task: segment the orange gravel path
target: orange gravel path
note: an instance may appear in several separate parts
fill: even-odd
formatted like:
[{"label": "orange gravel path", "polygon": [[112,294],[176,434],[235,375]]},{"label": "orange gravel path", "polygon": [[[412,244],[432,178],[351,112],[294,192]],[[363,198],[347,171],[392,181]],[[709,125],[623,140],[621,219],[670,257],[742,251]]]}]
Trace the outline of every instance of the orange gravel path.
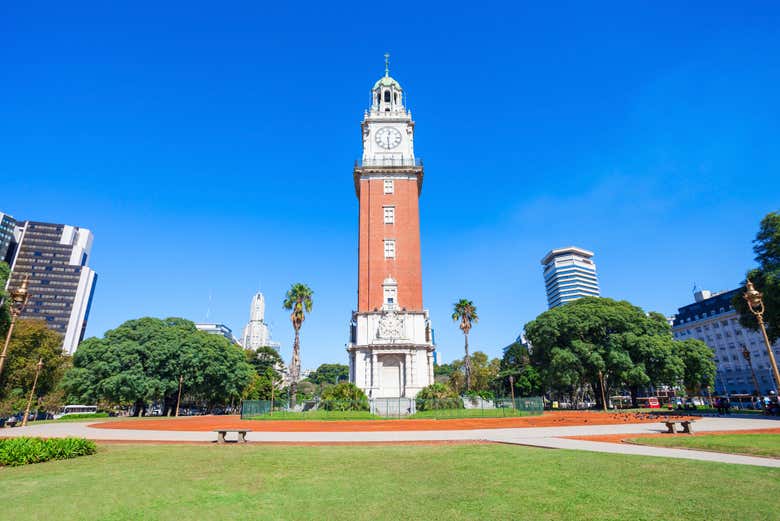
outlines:
[{"label": "orange gravel path", "polygon": [[201,416],[170,419],[166,418],[103,422],[89,425],[93,427],[107,429],[181,431],[212,431],[218,429],[233,429],[242,428],[259,432],[322,432],[415,431],[464,430],[535,427],[552,427],[594,425],[608,425],[632,423],[649,423],[661,421],[658,417],[643,414],[627,413],[606,413],[586,411],[555,411],[536,416],[500,418],[429,419],[369,420],[341,421],[277,420],[241,420],[239,416]]}]

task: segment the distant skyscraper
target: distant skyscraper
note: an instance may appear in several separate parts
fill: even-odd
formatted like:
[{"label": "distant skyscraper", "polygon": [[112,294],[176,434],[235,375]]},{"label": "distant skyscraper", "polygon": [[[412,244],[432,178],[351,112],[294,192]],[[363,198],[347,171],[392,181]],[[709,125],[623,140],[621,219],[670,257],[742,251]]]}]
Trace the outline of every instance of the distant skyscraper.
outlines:
[{"label": "distant skyscraper", "polygon": [[17,226],[18,244],[11,268],[11,277],[8,285],[10,289],[18,287],[25,276],[29,276],[29,300],[20,318],[44,320],[49,328],[63,335],[63,350],[72,354],[83,338],[90,310],[97,275],[87,265],[94,237],[89,230],[68,225],[26,221]]},{"label": "distant skyscraper", "polygon": [[194,326],[199,330],[211,334],[222,336],[226,338],[234,344],[239,345],[238,341],[233,334],[231,329],[227,326],[223,324],[207,323],[198,323]]},{"label": "distant skyscraper", "polygon": [[589,296],[600,296],[596,267],[592,259],[594,252],[572,246],[550,251],[542,260],[544,278],[549,309],[579,298]]},{"label": "distant skyscraper", "polygon": [[14,236],[15,234],[16,221],[10,215],[0,212],[0,261],[4,261],[10,263],[15,249],[16,241]]},{"label": "distant skyscraper", "polygon": [[279,344],[271,341],[270,331],[268,326],[264,321],[265,304],[263,294],[259,292],[253,296],[250,309],[250,318],[243,331],[242,339],[241,343],[245,349],[257,350],[257,348],[266,346],[278,349]]}]

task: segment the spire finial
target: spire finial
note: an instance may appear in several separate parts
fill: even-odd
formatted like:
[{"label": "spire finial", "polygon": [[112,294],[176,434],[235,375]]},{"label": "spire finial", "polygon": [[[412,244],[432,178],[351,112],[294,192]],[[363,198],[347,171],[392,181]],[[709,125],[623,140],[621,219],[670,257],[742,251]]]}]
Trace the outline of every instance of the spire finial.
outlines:
[{"label": "spire finial", "polygon": [[389,75],[389,61],[390,55],[389,53],[385,53],[384,55],[385,61],[385,77],[388,77]]}]

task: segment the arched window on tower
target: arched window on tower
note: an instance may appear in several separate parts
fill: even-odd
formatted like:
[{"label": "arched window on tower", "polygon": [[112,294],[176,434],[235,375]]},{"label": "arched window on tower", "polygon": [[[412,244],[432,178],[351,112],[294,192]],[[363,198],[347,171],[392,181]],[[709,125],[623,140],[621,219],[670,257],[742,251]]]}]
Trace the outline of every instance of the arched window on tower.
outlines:
[{"label": "arched window on tower", "polygon": [[384,101],[386,102],[390,102],[391,100],[390,96],[390,92],[389,90],[385,90],[384,95]]},{"label": "arched window on tower", "polygon": [[393,94],[393,99],[396,104],[398,101],[398,94],[396,93]]},{"label": "arched window on tower", "polygon": [[377,92],[377,96],[376,100],[377,104],[380,104],[381,102],[381,93],[379,92]]}]

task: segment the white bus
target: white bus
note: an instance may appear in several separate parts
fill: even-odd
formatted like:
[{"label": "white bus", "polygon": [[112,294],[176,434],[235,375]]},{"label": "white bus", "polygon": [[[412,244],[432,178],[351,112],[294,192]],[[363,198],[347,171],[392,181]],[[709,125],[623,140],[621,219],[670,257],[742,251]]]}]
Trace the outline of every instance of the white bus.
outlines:
[{"label": "white bus", "polygon": [[80,414],[93,414],[97,413],[97,406],[81,405],[68,405],[61,407],[59,413],[52,416],[55,420],[69,415]]}]

